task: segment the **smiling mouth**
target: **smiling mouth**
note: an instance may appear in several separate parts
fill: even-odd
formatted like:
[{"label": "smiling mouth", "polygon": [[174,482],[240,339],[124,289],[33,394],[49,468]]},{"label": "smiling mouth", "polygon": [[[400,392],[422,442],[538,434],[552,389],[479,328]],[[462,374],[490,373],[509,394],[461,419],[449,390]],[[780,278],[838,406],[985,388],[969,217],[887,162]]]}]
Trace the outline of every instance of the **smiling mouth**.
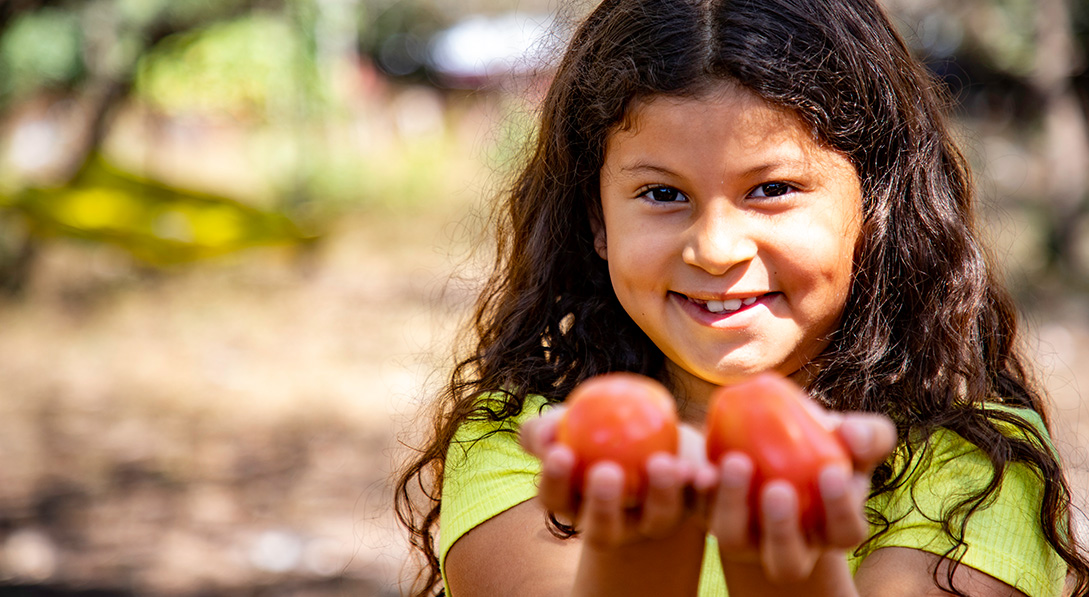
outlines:
[{"label": "smiling mouth", "polygon": [[710,300],[702,300],[693,298],[679,293],[675,293],[679,297],[707,311],[717,314],[731,313],[739,311],[754,304],[759,300],[767,296],[767,294],[759,296],[753,296],[742,299]]}]

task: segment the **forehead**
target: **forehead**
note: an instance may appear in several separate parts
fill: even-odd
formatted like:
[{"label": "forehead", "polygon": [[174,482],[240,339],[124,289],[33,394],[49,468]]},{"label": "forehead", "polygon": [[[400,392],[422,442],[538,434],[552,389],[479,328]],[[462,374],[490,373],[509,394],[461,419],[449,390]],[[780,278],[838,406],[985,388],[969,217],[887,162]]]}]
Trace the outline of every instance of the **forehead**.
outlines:
[{"label": "forehead", "polygon": [[724,82],[709,87],[693,95],[655,95],[634,100],[617,127],[610,132],[609,140],[635,137],[646,131],[657,133],[666,130],[680,132],[717,125],[725,125],[739,133],[750,132],[753,141],[786,135],[802,138],[817,146],[819,141],[814,131],[792,111],[769,102],[757,94],[735,83]]},{"label": "forehead", "polygon": [[783,117],[797,120],[796,116],[789,109],[779,106],[768,101],[755,92],[733,81],[724,80],[702,86],[690,92],[674,94],[652,94],[635,98],[628,107],[617,131],[631,128],[640,117],[644,117],[649,112],[707,109],[716,104],[730,104],[740,110],[760,112],[762,117],[769,117],[773,114]]},{"label": "forehead", "polygon": [[649,155],[675,155],[677,159],[692,159],[703,161],[724,152],[731,162],[766,159],[773,154],[776,161],[784,160],[820,166],[831,160],[840,163],[847,159],[843,155],[825,146],[810,126],[791,110],[772,104],[753,92],[736,84],[728,82],[714,85],[696,94],[682,96],[658,95],[634,101],[620,124],[607,136],[605,165],[636,156]]}]

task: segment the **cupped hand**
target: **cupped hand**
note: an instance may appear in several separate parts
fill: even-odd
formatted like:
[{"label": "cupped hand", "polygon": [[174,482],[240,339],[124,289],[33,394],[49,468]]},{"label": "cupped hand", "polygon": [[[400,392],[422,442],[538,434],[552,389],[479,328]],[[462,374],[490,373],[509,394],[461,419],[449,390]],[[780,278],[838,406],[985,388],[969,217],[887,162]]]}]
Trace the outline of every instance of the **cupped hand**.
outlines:
[{"label": "cupped hand", "polygon": [[870,529],[864,513],[872,471],[895,449],[896,429],[885,416],[860,413],[832,413],[813,404],[817,418],[837,435],[848,449],[852,460],[852,468],[828,464],[819,474],[818,486],[825,519],[819,529],[803,529],[797,491],[785,480],[768,479],[759,490],[758,513],[750,512],[749,494],[755,466],[749,457],[739,452],[727,453],[718,464],[719,482],[708,511],[708,529],[717,537],[723,563],[760,564],[767,580],[775,584],[800,582],[810,577],[821,556],[829,552],[852,549],[867,538]]},{"label": "cupped hand", "polygon": [[692,514],[706,507],[706,497],[718,478],[714,467],[707,462],[702,435],[692,427],[681,424],[679,454],[655,453],[646,462],[647,480],[646,492],[638,496],[625,496],[624,470],[615,462],[601,461],[587,468],[584,479],[576,479],[576,456],[570,448],[556,441],[556,427],[566,408],[561,405],[524,424],[519,435],[523,447],[542,461],[542,467],[537,496],[544,507],[562,519],[573,522],[585,541],[599,547],[616,547],[644,540],[664,538],[679,530],[683,525],[701,521]]}]

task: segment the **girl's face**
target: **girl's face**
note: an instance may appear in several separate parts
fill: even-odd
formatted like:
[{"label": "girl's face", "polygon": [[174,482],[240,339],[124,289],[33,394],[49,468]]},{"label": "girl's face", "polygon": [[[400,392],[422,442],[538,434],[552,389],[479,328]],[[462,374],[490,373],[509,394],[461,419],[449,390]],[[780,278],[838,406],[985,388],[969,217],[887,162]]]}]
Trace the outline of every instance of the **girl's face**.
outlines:
[{"label": "girl's face", "polygon": [[603,221],[595,224],[596,250],[608,263],[613,288],[627,313],[665,354],[671,379],[690,400],[703,402],[715,386],[733,384],[754,373],[771,370],[800,378],[799,370],[825,348],[840,319],[851,282],[853,254],[861,223],[860,179],[851,163],[842,155],[819,145],[807,128],[794,114],[777,108],[742,87],[725,84],[696,98],[656,97],[632,106],[629,125],[610,134],[600,179]]}]

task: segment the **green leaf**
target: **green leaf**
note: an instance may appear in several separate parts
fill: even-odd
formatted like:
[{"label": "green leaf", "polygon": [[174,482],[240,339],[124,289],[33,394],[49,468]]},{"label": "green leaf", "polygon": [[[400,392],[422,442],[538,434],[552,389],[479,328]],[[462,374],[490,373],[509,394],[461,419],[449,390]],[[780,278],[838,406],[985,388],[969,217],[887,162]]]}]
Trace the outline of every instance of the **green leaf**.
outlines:
[{"label": "green leaf", "polygon": [[43,86],[56,86],[71,83],[83,73],[82,37],[76,12],[47,8],[20,16],[0,38],[0,89],[5,94],[21,95]]},{"label": "green leaf", "polygon": [[276,211],[262,210],[229,198],[177,188],[140,178],[116,169],[98,157],[91,158],[70,185],[60,188],[26,189],[8,203],[8,208],[21,212],[31,224],[34,233],[43,237],[62,236],[115,245],[127,250],[139,259],[153,265],[166,265],[208,258],[257,246],[307,243],[317,238],[300,230],[286,214]]}]

